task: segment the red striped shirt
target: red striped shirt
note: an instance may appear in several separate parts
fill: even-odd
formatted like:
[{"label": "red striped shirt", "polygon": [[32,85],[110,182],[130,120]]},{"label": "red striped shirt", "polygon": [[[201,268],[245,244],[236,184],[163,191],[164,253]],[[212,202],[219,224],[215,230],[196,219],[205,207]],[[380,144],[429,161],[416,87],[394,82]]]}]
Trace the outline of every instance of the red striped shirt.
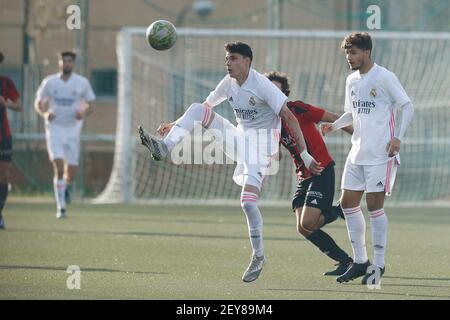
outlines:
[{"label": "red striped shirt", "polygon": [[[308,152],[316,161],[320,162],[322,167],[325,167],[334,162],[329,153],[322,137],[317,128],[316,124],[320,122],[325,112],[324,109],[307,104],[301,101],[291,101],[287,103],[288,107],[297,118],[305,140]],[[296,165],[296,171],[298,176],[305,179],[313,176],[305,166],[300,156],[300,151],[293,138],[287,125],[282,121],[281,142],[283,145],[290,153]]]},{"label": "red striped shirt", "polygon": [[[10,78],[4,76],[0,76],[0,95],[6,100],[8,99],[13,101],[17,100],[20,96],[13,82]],[[6,138],[11,137],[11,132],[7,115],[7,111],[6,108],[0,108],[0,125],[1,123],[0,132],[0,143],[4,137]]]}]

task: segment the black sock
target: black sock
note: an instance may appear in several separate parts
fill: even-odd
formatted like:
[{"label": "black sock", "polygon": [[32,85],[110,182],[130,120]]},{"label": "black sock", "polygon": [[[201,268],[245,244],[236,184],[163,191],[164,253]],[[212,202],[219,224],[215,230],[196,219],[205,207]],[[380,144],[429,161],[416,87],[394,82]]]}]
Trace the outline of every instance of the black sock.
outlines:
[{"label": "black sock", "polygon": [[311,235],[306,238],[311,242],[317,247],[325,254],[332,259],[338,262],[343,263],[349,262],[351,259],[346,252],[341,249],[331,237],[330,235],[320,229],[314,231]]},{"label": "black sock", "polygon": [[4,205],[5,205],[8,193],[8,185],[6,184],[0,184],[0,214],[1,216],[2,212]]}]

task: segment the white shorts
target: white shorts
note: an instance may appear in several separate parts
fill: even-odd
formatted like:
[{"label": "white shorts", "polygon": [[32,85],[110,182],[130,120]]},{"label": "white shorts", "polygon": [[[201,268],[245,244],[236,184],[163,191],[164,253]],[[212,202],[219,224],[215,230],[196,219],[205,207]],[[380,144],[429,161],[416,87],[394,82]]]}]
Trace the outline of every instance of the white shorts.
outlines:
[{"label": "white shorts", "polygon": [[390,197],[394,185],[397,169],[399,163],[396,158],[391,158],[387,163],[376,165],[358,165],[354,164],[347,158],[344,169],[342,179],[341,188],[346,190],[359,191],[364,191],[368,193],[375,192],[384,192]]},{"label": "white shorts", "polygon": [[216,135],[212,130],[211,132],[222,146],[224,153],[231,159],[237,162],[233,177],[234,182],[241,186],[248,184],[255,186],[260,189],[265,178],[269,175],[277,174],[279,166],[278,156],[279,138],[279,130],[270,130],[254,132],[245,132],[232,124],[226,119],[216,113],[215,116],[215,121],[221,121],[221,133]]},{"label": "white shorts", "polygon": [[54,161],[56,159],[62,159],[70,165],[74,166],[78,166],[79,162],[80,142],[80,137],[69,137],[58,135],[47,136],[46,142],[50,161]]}]

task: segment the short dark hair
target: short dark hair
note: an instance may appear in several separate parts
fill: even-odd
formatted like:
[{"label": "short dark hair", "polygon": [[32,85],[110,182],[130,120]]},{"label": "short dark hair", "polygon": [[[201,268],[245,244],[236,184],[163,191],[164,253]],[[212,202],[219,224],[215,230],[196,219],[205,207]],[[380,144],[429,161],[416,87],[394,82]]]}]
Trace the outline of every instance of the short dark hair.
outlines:
[{"label": "short dark hair", "polygon": [[278,81],[281,85],[281,91],[287,96],[289,96],[290,92],[290,82],[288,77],[287,74],[280,72],[276,71],[272,71],[264,74],[270,81]]},{"label": "short dark hair", "polygon": [[63,51],[59,53],[59,56],[62,60],[65,57],[70,56],[75,62],[76,58],[76,53],[73,51],[69,51],[70,50],[66,51]]},{"label": "short dark hair", "polygon": [[2,52],[0,50],[0,64],[3,62],[4,58],[4,56]]},{"label": "short dark hair", "polygon": [[242,42],[229,42],[231,43],[226,43],[224,47],[226,52],[233,53],[238,53],[244,56],[250,58],[250,61],[252,61],[253,57],[252,51],[251,47],[247,44]]},{"label": "short dark hair", "polygon": [[354,46],[360,49],[365,50],[372,50],[372,41],[370,35],[366,32],[357,32],[350,34],[345,37],[341,44],[341,48],[344,50],[352,48]]}]

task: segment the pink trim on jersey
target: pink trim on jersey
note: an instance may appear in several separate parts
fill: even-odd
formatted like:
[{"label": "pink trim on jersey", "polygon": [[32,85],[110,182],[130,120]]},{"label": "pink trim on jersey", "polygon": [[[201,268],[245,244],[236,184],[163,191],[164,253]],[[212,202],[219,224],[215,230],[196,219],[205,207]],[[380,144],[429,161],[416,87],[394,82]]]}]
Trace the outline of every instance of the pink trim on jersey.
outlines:
[{"label": "pink trim on jersey", "polygon": [[[387,164],[386,174],[385,187],[385,191],[386,193],[390,193],[391,191],[391,182],[390,184],[391,177],[392,159],[390,159]],[[395,121],[393,109],[391,109],[391,114],[389,123],[390,129],[390,138],[392,139],[394,135],[395,125]]]},{"label": "pink trim on jersey", "polygon": [[202,125],[205,126],[207,125],[210,119],[211,115],[211,108],[205,107],[205,110],[202,122]]},{"label": "pink trim on jersey", "polygon": [[273,133],[275,138],[277,142],[279,142],[281,138],[281,134],[280,131],[275,129],[274,131],[273,129]]},{"label": "pink trim on jersey", "polygon": [[369,211],[369,216],[370,218],[374,218],[384,215],[385,213],[383,208],[377,210],[370,212]]},{"label": "pink trim on jersey", "polygon": [[385,191],[386,193],[390,193],[391,191],[391,182],[390,184],[391,176],[391,172],[392,164],[393,160],[391,159],[390,159],[387,164],[386,176],[385,185]]},{"label": "pink trim on jersey", "polygon": [[356,207],[354,208],[349,208],[343,209],[344,215],[351,215],[357,213],[361,211],[361,208],[360,207]]}]

